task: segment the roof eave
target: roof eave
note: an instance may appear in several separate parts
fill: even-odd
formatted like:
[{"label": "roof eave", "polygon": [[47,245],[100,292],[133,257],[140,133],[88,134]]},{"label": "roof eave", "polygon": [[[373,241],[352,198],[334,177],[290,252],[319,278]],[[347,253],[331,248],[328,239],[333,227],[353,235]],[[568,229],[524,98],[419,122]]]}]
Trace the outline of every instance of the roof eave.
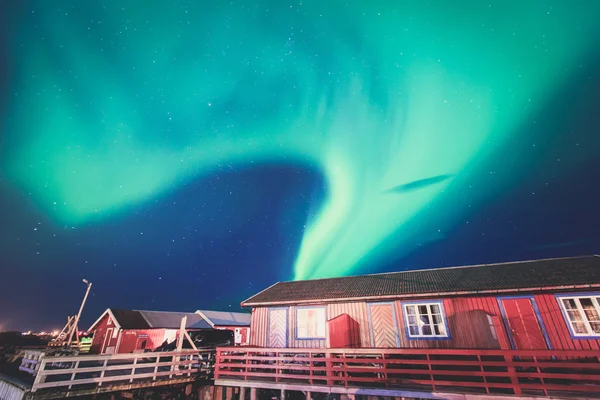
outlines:
[{"label": "roof eave", "polygon": [[93,329],[105,316],[108,313],[112,319],[115,325],[119,329],[121,329],[121,325],[115,317],[110,308],[107,308],[101,315],[90,327],[87,332],[89,332],[93,330]]},{"label": "roof eave", "polygon": [[246,303],[253,298],[269,290],[281,282],[277,282],[259,292],[243,301],[240,304],[241,307],[244,307],[245,302]]},{"label": "roof eave", "polygon": [[412,298],[457,296],[464,295],[513,293],[526,292],[541,292],[561,290],[575,289],[596,288],[600,287],[600,282],[595,284],[573,285],[550,286],[544,287],[533,287],[509,289],[477,290],[479,291],[460,291],[433,293],[423,293],[377,296],[357,297],[353,297],[326,299],[317,299],[290,301],[260,302],[248,302],[246,301],[241,303],[242,307],[254,307],[284,305],[309,304],[336,303],[351,301],[386,300]]}]

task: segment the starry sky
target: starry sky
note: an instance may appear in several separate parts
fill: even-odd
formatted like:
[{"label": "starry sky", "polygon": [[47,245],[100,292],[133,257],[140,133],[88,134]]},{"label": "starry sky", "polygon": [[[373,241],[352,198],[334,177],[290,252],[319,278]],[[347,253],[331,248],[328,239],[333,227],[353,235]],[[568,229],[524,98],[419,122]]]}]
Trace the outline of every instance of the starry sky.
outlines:
[{"label": "starry sky", "polygon": [[600,253],[600,214],[596,211],[600,190],[600,2],[559,0],[363,1],[262,0],[204,1],[101,0],[97,2],[29,0],[17,3],[1,16],[0,85],[0,329],[59,329],[76,310],[85,290],[82,277],[94,283],[82,320],[84,329],[107,307],[183,311],[205,308],[237,310],[241,301],[277,281]]}]

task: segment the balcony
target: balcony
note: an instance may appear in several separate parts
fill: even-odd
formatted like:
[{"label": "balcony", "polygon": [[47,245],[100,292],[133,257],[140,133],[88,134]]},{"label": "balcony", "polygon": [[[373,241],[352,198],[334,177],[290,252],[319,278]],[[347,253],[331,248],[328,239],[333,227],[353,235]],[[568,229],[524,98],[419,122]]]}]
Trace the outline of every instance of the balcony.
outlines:
[{"label": "balcony", "polygon": [[432,393],[490,394],[514,396],[525,396],[598,397],[600,392],[600,350],[475,350],[453,349],[303,349],[247,348],[217,348],[214,377],[216,385],[232,387],[291,390],[359,395],[400,396],[418,397],[426,392],[430,398]]}]

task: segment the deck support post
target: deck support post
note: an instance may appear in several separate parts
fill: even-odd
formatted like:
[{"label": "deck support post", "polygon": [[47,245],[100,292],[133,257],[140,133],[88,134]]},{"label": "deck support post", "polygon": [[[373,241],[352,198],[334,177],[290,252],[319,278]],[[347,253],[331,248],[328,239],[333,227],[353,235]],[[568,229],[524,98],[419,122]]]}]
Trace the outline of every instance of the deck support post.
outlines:
[{"label": "deck support post", "polygon": [[311,393],[312,392],[308,391],[306,393],[306,400],[311,400]]},{"label": "deck support post", "polygon": [[231,400],[233,397],[233,388],[231,387],[226,387],[225,394],[225,400]]},{"label": "deck support post", "polygon": [[215,389],[213,393],[213,400],[223,400],[224,395],[223,394],[224,391],[222,386],[215,386]]},{"label": "deck support post", "polygon": [[280,400],[285,400],[285,397],[286,393],[285,389],[281,389]]},{"label": "deck support post", "polygon": [[246,390],[246,388],[244,387],[240,387],[240,389],[239,400],[245,400]]},{"label": "deck support post", "polygon": [[252,387],[250,390],[250,400],[257,400],[257,388]]}]

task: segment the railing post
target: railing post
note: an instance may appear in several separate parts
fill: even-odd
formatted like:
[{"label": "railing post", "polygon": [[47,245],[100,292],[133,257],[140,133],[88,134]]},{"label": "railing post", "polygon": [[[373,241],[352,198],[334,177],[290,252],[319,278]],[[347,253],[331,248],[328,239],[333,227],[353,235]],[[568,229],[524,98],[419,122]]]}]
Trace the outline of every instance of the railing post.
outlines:
[{"label": "railing post", "polygon": [[[69,391],[72,387],[72,383],[75,379],[76,373],[77,373],[76,371],[72,373],[70,381],[71,382],[68,387]],[[76,370],[78,368],[79,364],[79,360],[77,360],[73,368],[74,369]]]},{"label": "railing post", "polygon": [[347,359],[346,361],[347,356],[345,352],[342,352],[343,362],[343,367],[342,376],[344,380],[344,386],[346,386],[347,388],[348,384],[349,376],[347,370]]},{"label": "railing post", "polygon": [[102,385],[102,381],[104,377],[108,362],[108,358],[105,358],[104,362],[103,363],[103,368],[100,375],[98,386],[100,386]]},{"label": "railing post", "polygon": [[153,380],[154,382],[157,378],[158,368],[159,368],[160,356],[156,356],[156,360],[154,369]]},{"label": "railing post", "polygon": [[134,361],[132,367],[130,378],[130,383],[132,383],[134,378],[137,362],[139,357],[135,356]]},{"label": "railing post", "polygon": [[389,388],[389,383],[387,367],[386,358],[386,354],[387,353],[383,352],[381,354],[383,370],[383,375],[385,383],[385,387],[388,388]]},{"label": "railing post", "polygon": [[538,364],[538,360],[536,355],[535,357],[534,355],[533,360],[536,365],[536,369],[538,372],[541,384],[543,385],[543,391],[545,396],[548,396],[548,391],[545,386],[546,385],[544,379],[542,375],[542,371]]},{"label": "railing post", "polygon": [[39,360],[39,365],[31,391],[34,392],[38,389],[38,385],[45,382],[45,376],[44,372],[45,372],[46,361],[42,355]]},{"label": "railing post", "polygon": [[430,353],[426,353],[426,358],[428,362],[427,364],[429,372],[432,389],[433,393],[434,392],[436,391],[436,387],[432,368],[431,363]]},{"label": "railing post", "polygon": [[486,377],[483,364],[482,365],[481,355],[478,354],[477,357],[477,361],[479,362],[479,366],[485,386],[486,393],[489,394],[490,392],[487,380],[487,377]]},{"label": "railing post", "polygon": [[275,366],[275,381],[276,383],[279,382],[279,374],[280,368],[279,370],[280,364],[280,352],[277,350],[276,349],[275,355],[276,359]]},{"label": "railing post", "polygon": [[244,380],[248,380],[249,366],[248,368],[249,362],[248,356],[250,356],[246,350],[244,353],[244,360],[245,364],[244,369]]},{"label": "railing post", "polygon": [[219,378],[220,374],[219,373],[219,363],[222,358],[221,355],[222,350],[218,348],[217,348],[215,352],[215,358],[213,370],[213,375],[215,380]]},{"label": "railing post", "polygon": [[[508,355],[504,355],[504,359],[507,364],[508,372],[513,386],[513,390],[515,395],[518,396],[522,395],[522,392],[516,371],[514,364],[513,366],[514,359],[512,354]],[[508,361],[507,359],[508,356]]]},{"label": "railing post", "polygon": [[330,351],[326,350],[325,355],[326,374],[327,380],[327,385],[329,386],[333,385],[333,380],[331,379],[333,375],[333,364],[331,360],[332,355]]},{"label": "railing post", "polygon": [[[309,382],[312,386],[313,382],[313,371],[314,363],[313,356],[313,352],[309,352],[309,362],[308,366],[309,370]],[[311,394],[307,393],[307,400],[310,400],[310,395]]]},{"label": "railing post", "polygon": [[175,355],[173,354],[171,355],[170,370],[169,379],[172,379],[173,375],[175,360]]},{"label": "railing post", "polygon": [[[186,356],[186,361],[189,361],[188,368],[188,377],[190,377],[192,372],[191,372],[193,364],[194,364],[194,356],[196,355],[190,354]],[[198,372],[198,376],[200,371],[200,369]]]}]

